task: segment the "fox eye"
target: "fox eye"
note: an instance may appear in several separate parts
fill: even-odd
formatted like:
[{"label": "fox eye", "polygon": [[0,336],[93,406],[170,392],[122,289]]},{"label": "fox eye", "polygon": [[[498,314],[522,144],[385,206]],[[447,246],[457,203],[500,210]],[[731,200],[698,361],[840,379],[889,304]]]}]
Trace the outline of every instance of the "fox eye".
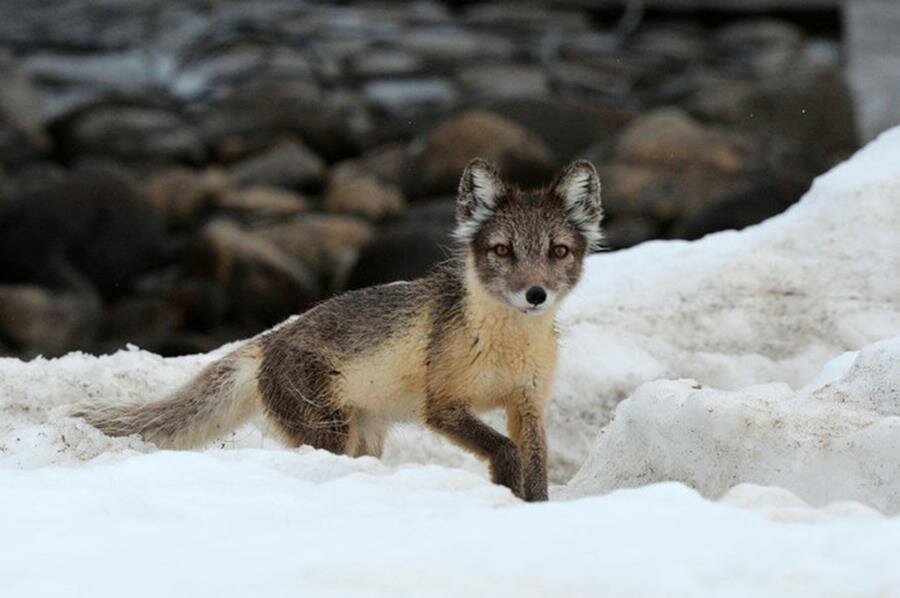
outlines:
[{"label": "fox eye", "polygon": [[510,255],[510,249],[508,245],[502,244],[497,244],[491,249],[495,254],[500,257],[506,257]]},{"label": "fox eye", "polygon": [[570,251],[569,247],[562,245],[554,245],[552,249],[552,253],[554,257],[559,258],[559,259],[564,258],[569,255]]}]

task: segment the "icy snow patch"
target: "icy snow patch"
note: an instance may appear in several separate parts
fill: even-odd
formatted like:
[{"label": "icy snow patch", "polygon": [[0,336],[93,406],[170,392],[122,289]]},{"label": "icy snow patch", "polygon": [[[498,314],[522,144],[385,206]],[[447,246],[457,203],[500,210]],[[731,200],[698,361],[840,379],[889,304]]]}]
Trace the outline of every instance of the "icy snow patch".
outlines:
[{"label": "icy snow patch", "polygon": [[815,506],[842,500],[860,501],[888,513],[900,513],[900,337],[863,348],[841,378],[809,391],[794,391],[785,384],[765,384],[732,391],[705,388],[693,381],[660,381],[644,384],[618,407],[614,420],[602,431],[590,457],[561,495],[570,497],[597,494],[617,488],[642,485],[665,480],[680,481],[714,499],[741,482],[784,487]]}]

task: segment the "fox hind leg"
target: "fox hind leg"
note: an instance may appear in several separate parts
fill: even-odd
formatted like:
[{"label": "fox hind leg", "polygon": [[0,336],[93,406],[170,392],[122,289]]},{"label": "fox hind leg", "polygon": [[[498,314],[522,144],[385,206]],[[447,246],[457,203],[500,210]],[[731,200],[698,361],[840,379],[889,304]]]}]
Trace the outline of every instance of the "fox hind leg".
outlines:
[{"label": "fox hind leg", "polygon": [[353,418],[350,410],[339,405],[335,399],[333,379],[337,374],[326,361],[313,352],[276,345],[268,349],[259,374],[259,388],[268,418],[274,423],[287,443],[294,446],[308,445],[338,454],[346,454],[350,446]]}]

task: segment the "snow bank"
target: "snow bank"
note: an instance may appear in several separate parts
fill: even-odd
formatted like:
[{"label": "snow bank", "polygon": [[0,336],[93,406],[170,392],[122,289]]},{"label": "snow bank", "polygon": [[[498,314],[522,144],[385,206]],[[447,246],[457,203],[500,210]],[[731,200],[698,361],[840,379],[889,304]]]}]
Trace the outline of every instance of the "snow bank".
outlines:
[{"label": "snow bank", "polygon": [[569,502],[532,505],[517,502],[507,490],[489,484],[480,476],[436,466],[389,467],[369,458],[351,459],[311,450],[239,450],[235,451],[157,452],[111,463],[93,462],[78,468],[1,469],[3,557],[0,561],[0,594],[11,597],[66,595],[157,597],[162,596],[432,595],[567,596],[672,594],[681,595],[789,594],[794,596],[887,594],[900,586],[900,572],[895,565],[900,525],[858,505],[836,505],[815,510],[783,490],[742,486],[716,505],[679,484],[662,484]]},{"label": "snow bank", "polygon": [[819,386],[796,391],[782,383],[753,386],[737,391],[710,390],[693,381],[661,381],[644,384],[618,407],[614,421],[602,431],[590,457],[562,494],[571,497],[597,494],[625,486],[636,486],[666,480],[680,481],[710,497],[718,497],[740,482],[785,487],[812,504],[820,505],[839,500],[858,500],[888,513],[900,513],[900,337],[865,347],[851,362],[843,355],[825,369]]},{"label": "snow bank", "polygon": [[833,357],[900,333],[900,130],[895,127],[844,163],[816,179],[810,191],[787,212],[741,232],[721,232],[695,242],[658,241],[589,260],[583,285],[567,303],[561,316],[562,340],[561,365],[553,406],[552,445],[556,473],[573,472],[583,461],[600,426],[607,422],[615,405],[647,380],[691,378],[711,387],[733,389],[780,381],[795,389],[804,385]]}]

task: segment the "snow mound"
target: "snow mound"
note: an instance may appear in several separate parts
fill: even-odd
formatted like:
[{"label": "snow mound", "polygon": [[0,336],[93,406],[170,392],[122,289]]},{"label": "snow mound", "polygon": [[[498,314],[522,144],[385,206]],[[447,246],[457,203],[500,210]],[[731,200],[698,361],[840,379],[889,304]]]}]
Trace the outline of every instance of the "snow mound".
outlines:
[{"label": "snow mound", "polygon": [[572,473],[584,461],[598,428],[608,421],[615,406],[643,383],[654,380],[691,378],[705,385],[729,390],[780,381],[795,389],[804,385],[833,357],[900,333],[900,127],[887,132],[847,161],[816,179],[810,191],[785,213],[742,231],[717,233],[694,242],[662,241],[645,243],[629,250],[596,256],[588,260],[583,283],[561,312],[562,346],[560,368],[552,410],[551,441],[555,471]]},{"label": "snow mound", "polygon": [[[815,506],[841,500],[860,501],[888,513],[900,513],[900,337],[866,346],[839,378],[808,390],[794,391],[785,384],[767,384],[731,391],[704,388],[694,381],[660,381],[644,384],[618,407],[614,421],[602,431],[591,455],[563,493],[564,497],[604,493],[612,489],[669,480],[680,481],[710,497],[717,498],[734,486],[743,482],[784,487]],[[824,370],[834,373],[838,366],[846,368],[848,360],[843,356]]]},{"label": "snow mound", "polygon": [[3,498],[0,523],[7,549],[0,563],[3,595],[18,597],[69,595],[155,597],[159,596],[436,595],[567,596],[675,594],[680,595],[887,595],[900,586],[900,570],[895,566],[900,520],[888,520],[858,505],[839,504],[815,510],[784,490],[747,486],[738,487],[718,505],[679,484],[667,483],[561,503],[524,504],[479,476],[438,466],[389,467],[371,458],[352,459],[310,449],[294,451],[241,449],[232,451],[180,452],[161,451],[105,463],[93,462],[77,468],[0,469]]}]

